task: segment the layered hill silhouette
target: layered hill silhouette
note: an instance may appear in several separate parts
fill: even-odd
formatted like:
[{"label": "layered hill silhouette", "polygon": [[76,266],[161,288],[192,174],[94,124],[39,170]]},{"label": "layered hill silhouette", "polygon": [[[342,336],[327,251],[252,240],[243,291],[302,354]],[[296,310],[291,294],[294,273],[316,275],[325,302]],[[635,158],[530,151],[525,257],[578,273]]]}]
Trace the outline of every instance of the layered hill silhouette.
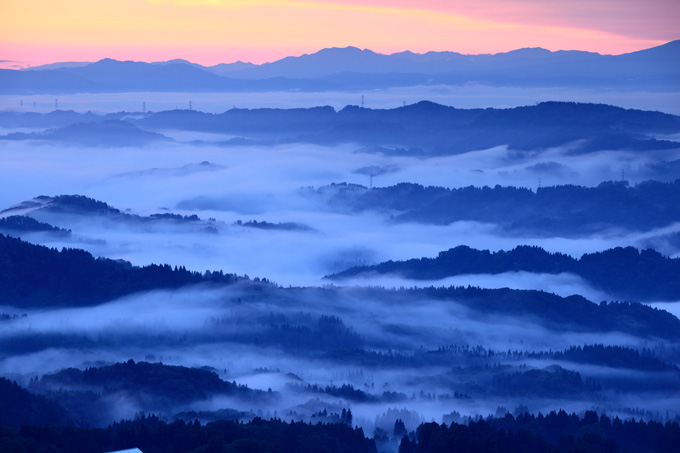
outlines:
[{"label": "layered hill silhouette", "polygon": [[299,142],[327,145],[353,143],[361,146],[360,151],[423,157],[456,154],[499,146],[507,146],[516,150],[538,150],[567,145],[573,153],[606,150],[636,150],[643,151],[678,148],[678,142],[655,139],[655,134],[671,134],[680,132],[680,117],[663,113],[620,108],[607,105],[564,102],[544,102],[537,105],[505,109],[459,109],[426,101],[393,109],[371,109],[354,106],[348,106],[338,111],[329,106],[287,109],[232,109],[216,115],[187,109],[135,115],[121,113],[99,117],[91,113],[57,112],[46,114],[6,112],[0,115],[0,125],[7,127],[58,127],[41,133],[14,133],[0,137],[5,140],[43,139],[89,144],[116,145],[139,144],[167,140],[164,136],[149,131],[170,129],[229,134],[238,137],[222,144],[227,145],[259,144],[263,145]]},{"label": "layered hill silhouette", "polygon": [[42,246],[34,245],[16,238],[0,234],[0,285],[1,290],[0,304],[20,307],[83,306],[94,305],[133,293],[158,289],[174,289],[193,284],[204,283],[231,284],[241,279],[235,275],[218,272],[207,272],[202,274],[167,265],[150,265],[142,267],[132,266],[129,262],[95,257],[82,249],[64,248],[60,251]]},{"label": "layered hill silhouette", "polygon": [[266,91],[291,89],[313,91],[384,88],[399,86],[478,83],[490,85],[517,86],[614,86],[653,90],[678,88],[680,84],[680,68],[674,63],[680,59],[680,41],[674,41],[658,47],[616,56],[578,51],[550,51],[539,48],[528,48],[491,55],[465,55],[453,52],[429,52],[422,55],[407,51],[386,55],[353,47],[323,49],[313,54],[291,57],[260,65],[239,62],[206,67],[183,60],[149,63],[105,59],[94,63],[58,63],[22,71],[0,70],[0,93],[42,93],[170,91]]},{"label": "layered hill silhouette", "polygon": [[390,213],[394,222],[412,222],[444,225],[459,221],[473,221],[495,224],[503,230],[519,234],[550,236],[576,237],[608,230],[630,230],[647,231],[680,221],[680,180],[667,183],[647,181],[631,187],[626,181],[604,182],[595,187],[568,185],[541,187],[535,191],[525,188],[510,186],[447,188],[405,183],[379,188],[372,188],[344,183],[325,186],[307,193],[311,197],[320,197],[332,209],[345,212],[377,211]]},{"label": "layered hill silhouette", "polygon": [[631,300],[676,300],[680,298],[680,259],[668,258],[651,249],[640,251],[632,247],[608,249],[601,252],[584,254],[579,260],[561,253],[550,253],[539,247],[533,246],[520,246],[508,251],[501,250],[496,252],[474,249],[467,246],[459,246],[440,253],[434,258],[425,258],[402,261],[389,261],[375,265],[354,267],[326,277],[332,280],[339,280],[359,276],[394,274],[410,279],[421,280],[438,280],[452,276],[470,274],[496,274],[519,271],[554,274],[563,273],[572,273],[580,276],[595,286],[615,296]]},{"label": "layered hill silhouette", "polygon": [[[156,289],[173,289],[198,283],[230,284],[243,279],[220,271],[201,274],[165,265],[133,266],[126,262],[94,257],[83,250],[65,248],[60,251],[0,235],[0,304],[22,309],[67,306],[91,306],[129,294]],[[448,287],[401,290],[388,290],[380,288],[357,288],[350,290],[339,288],[280,288],[263,281],[253,283],[252,297],[256,299],[274,297],[293,300],[304,298],[320,298],[350,297],[367,300],[389,300],[397,305],[415,303],[423,298],[462,305],[475,312],[529,318],[557,331],[575,331],[591,332],[618,331],[649,338],[680,339],[680,320],[669,313],[636,303],[593,303],[578,295],[563,297],[535,290],[487,289],[471,287]],[[343,327],[340,319],[329,319],[333,325]],[[16,345],[4,344],[3,348],[15,349]]]},{"label": "layered hill silhouette", "polygon": [[87,146],[106,147],[141,146],[155,143],[172,141],[171,139],[158,133],[145,131],[127,121],[113,120],[105,120],[100,122],[80,123],[40,132],[25,133],[21,132],[13,133],[0,137],[0,140],[42,140]]}]

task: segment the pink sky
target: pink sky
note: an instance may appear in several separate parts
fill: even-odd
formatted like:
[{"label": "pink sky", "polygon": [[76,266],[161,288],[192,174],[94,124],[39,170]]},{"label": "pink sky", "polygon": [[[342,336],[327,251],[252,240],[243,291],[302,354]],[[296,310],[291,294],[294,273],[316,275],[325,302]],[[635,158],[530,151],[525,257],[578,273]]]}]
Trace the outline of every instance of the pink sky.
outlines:
[{"label": "pink sky", "polygon": [[207,65],[240,60],[261,63],[289,56],[315,52],[323,48],[353,46],[388,54],[405,50],[421,52],[446,50],[469,54],[503,52],[524,47],[541,47],[553,50],[585,50],[608,54],[619,54],[656,46],[680,38],[680,1],[676,0],[502,0],[451,1],[435,0],[406,1],[402,0],[320,0],[314,1],[260,0],[22,0],[0,2],[0,57],[3,67],[37,65],[60,61],[95,61],[106,57],[124,60],[157,61],[180,58]]}]

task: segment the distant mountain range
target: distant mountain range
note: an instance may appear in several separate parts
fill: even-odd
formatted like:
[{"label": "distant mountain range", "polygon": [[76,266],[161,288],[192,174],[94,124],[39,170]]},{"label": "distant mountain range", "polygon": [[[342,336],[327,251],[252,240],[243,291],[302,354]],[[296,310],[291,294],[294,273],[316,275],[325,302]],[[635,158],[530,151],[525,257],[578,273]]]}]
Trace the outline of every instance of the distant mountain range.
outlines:
[{"label": "distant mountain range", "polygon": [[654,48],[615,56],[579,51],[550,51],[540,48],[526,48],[500,54],[466,55],[453,52],[432,52],[417,54],[408,51],[386,55],[353,47],[324,49],[317,52],[258,65],[241,62],[206,67],[183,60],[149,63],[105,59],[94,63],[76,62],[55,63],[23,70],[0,70],[0,93],[44,93],[170,91],[221,92],[288,90],[312,91],[373,89],[403,86],[476,83],[494,86],[570,86],[623,87],[647,90],[680,89],[680,39]]}]

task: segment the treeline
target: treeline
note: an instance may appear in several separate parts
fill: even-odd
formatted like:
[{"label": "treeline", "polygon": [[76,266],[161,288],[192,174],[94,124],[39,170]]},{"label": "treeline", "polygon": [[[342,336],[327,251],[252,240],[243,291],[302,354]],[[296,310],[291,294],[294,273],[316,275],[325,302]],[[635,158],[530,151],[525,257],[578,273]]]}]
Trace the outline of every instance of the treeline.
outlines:
[{"label": "treeline", "polygon": [[79,428],[64,426],[25,426],[20,429],[0,428],[0,450],[4,452],[56,453],[88,453],[138,448],[145,453],[210,453],[214,452],[331,453],[375,453],[376,449],[374,441],[365,436],[361,428],[353,428],[344,423],[325,424],[319,423],[314,425],[298,422],[286,422],[279,419],[264,420],[258,417],[245,424],[232,421],[215,421],[202,426],[198,421],[186,422],[181,420],[166,422],[155,416],[142,416],[132,420],[127,420],[112,424],[106,428]]},{"label": "treeline", "polygon": [[173,140],[158,133],[143,130],[127,121],[115,120],[105,120],[94,122],[72,124],[64,127],[38,132],[14,132],[6,135],[0,136],[0,140],[46,140],[77,144],[85,146],[107,147],[124,146],[142,146],[151,144],[155,142],[167,142]]},{"label": "treeline", "polygon": [[291,222],[286,222],[274,223],[265,221],[249,220],[251,221],[242,222],[241,220],[237,220],[233,225],[269,230],[298,231],[315,231],[314,229],[306,225],[301,223]]},{"label": "treeline", "polygon": [[677,452],[680,445],[680,427],[676,421],[663,423],[652,421],[621,420],[618,416],[610,419],[605,413],[599,415],[593,411],[586,411],[582,417],[561,411],[535,415],[524,413],[514,418],[510,413],[501,418],[488,418],[470,422],[467,426],[451,422],[450,426],[433,422],[420,425],[414,435],[403,437],[399,449],[399,453],[491,452],[504,453],[526,452],[565,453],[590,452],[613,453],[624,451],[629,453],[660,452]]},{"label": "treeline", "polygon": [[[680,320],[668,312],[639,303],[625,302],[601,302],[597,304],[577,295],[565,297],[537,290],[517,290],[506,288],[491,289],[469,286],[431,287],[388,289],[377,287],[365,287],[343,288],[343,293],[367,300],[389,300],[396,308],[400,304],[416,303],[421,300],[441,301],[445,303],[459,304],[480,313],[507,315],[515,317],[527,317],[555,331],[610,332],[622,332],[645,338],[680,339]],[[323,293],[338,292],[337,288],[296,288],[284,290],[289,297],[306,294],[324,297]]]},{"label": "treeline", "polygon": [[103,426],[118,418],[115,414],[119,413],[118,403],[123,400],[128,405],[139,407],[141,411],[151,411],[168,415],[176,413],[189,405],[215,397],[229,397],[236,401],[251,404],[269,402],[276,397],[274,393],[249,388],[245,385],[224,381],[212,370],[165,365],[161,363],[129,362],[89,368],[82,370],[71,368],[31,379],[27,389],[0,377],[0,398],[4,402],[0,410],[0,425],[17,428],[26,424],[70,424],[78,426]]},{"label": "treeline", "polygon": [[497,224],[508,231],[553,236],[557,235],[570,236],[587,234],[609,228],[623,228],[635,230],[648,230],[680,221],[680,180],[670,183],[647,181],[630,187],[626,182],[605,182],[596,187],[568,185],[537,188],[535,192],[529,189],[510,186],[449,188],[428,186],[410,183],[400,183],[394,186],[368,189],[362,186],[344,184],[336,184],[319,188],[314,193],[327,199],[328,204],[337,209],[358,211],[373,210],[397,211],[393,221],[402,222],[418,222],[445,225],[457,221],[473,221]]},{"label": "treeline", "polygon": [[147,290],[177,288],[188,285],[208,282],[222,284],[231,284],[241,279],[233,274],[225,274],[221,271],[200,273],[189,271],[185,268],[154,264],[141,267],[132,266],[128,261],[95,258],[89,253],[81,249],[64,248],[60,251],[43,246],[31,244],[18,239],[0,234],[0,304],[21,307],[86,306],[107,301],[133,293]]},{"label": "treeline", "polygon": [[632,247],[618,247],[598,252],[584,254],[579,260],[562,253],[550,253],[537,246],[519,246],[509,251],[502,250],[495,252],[474,249],[467,246],[459,246],[439,253],[436,258],[424,258],[401,261],[388,261],[375,265],[354,267],[339,273],[330,275],[324,278],[336,280],[364,274],[397,274],[405,278],[419,280],[436,280],[451,276],[470,274],[495,274],[520,271],[555,274],[562,273],[572,273],[582,277],[597,287],[616,297],[632,300],[679,300],[680,293],[680,258],[667,258],[651,248],[640,251]]},{"label": "treeline", "polygon": [[569,361],[577,363],[586,363],[615,368],[632,369],[648,371],[680,371],[676,365],[668,364],[654,357],[640,354],[638,350],[621,346],[607,346],[600,344],[595,345],[573,346],[563,351],[547,352],[538,353],[534,352],[528,352],[524,354],[528,358],[550,358],[556,360],[560,360]]},{"label": "treeline", "polygon": [[617,331],[650,338],[680,338],[680,320],[668,312],[637,303],[621,302],[602,302],[595,304],[580,296],[561,297],[546,292],[530,290],[513,290],[505,288],[495,289],[484,289],[472,287],[461,287],[439,288],[431,287],[422,289],[423,294],[436,299],[451,300],[483,313],[495,313],[522,316],[536,316],[547,326],[559,331],[564,330],[567,326],[577,331],[609,332]]},{"label": "treeline", "polygon": [[246,137],[258,136],[279,142],[301,141],[321,144],[356,143],[366,146],[397,145],[401,147],[426,150],[421,154],[431,156],[453,154],[505,145],[522,150],[544,149],[583,140],[579,149],[584,152],[600,149],[664,149],[676,147],[672,142],[642,138],[642,134],[654,131],[677,131],[680,127],[680,118],[672,115],[623,109],[606,105],[565,102],[544,102],[537,105],[507,109],[458,109],[425,101],[395,109],[372,109],[355,106],[348,106],[337,112],[330,107],[317,107],[306,109],[232,109],[220,114],[212,114],[183,110],[160,112],[138,120],[136,124],[154,129],[173,129],[228,132]]},{"label": "treeline", "polygon": [[477,367],[492,363],[512,363],[525,361],[529,359],[541,359],[598,365],[606,367],[644,371],[680,371],[678,366],[665,362],[656,356],[656,352],[650,349],[637,350],[629,347],[598,344],[578,346],[573,346],[561,351],[543,351],[539,352],[513,349],[505,351],[490,349],[480,345],[474,346],[465,344],[439,347],[435,350],[405,352],[387,352],[362,349],[338,349],[329,351],[323,355],[324,359],[363,366],[370,368],[414,368],[438,365],[449,365],[453,362]]},{"label": "treeline", "polygon": [[204,399],[216,394],[237,395],[246,398],[255,397],[263,392],[249,389],[231,382],[224,382],[213,370],[167,365],[160,363],[137,362],[130,361],[99,367],[91,367],[84,370],[69,368],[31,381],[28,389],[36,393],[47,394],[60,391],[89,389],[97,393],[106,392],[113,393],[123,391],[135,394],[142,394],[167,401],[171,405]]},{"label": "treeline", "polygon": [[[105,428],[79,428],[67,426],[24,426],[20,429],[0,428],[0,450],[10,452],[64,452],[75,453],[139,448],[146,453],[167,452],[171,453],[244,452],[306,452],[359,453],[376,451],[376,440],[366,437],[361,428],[353,428],[345,422],[308,424],[300,422],[255,418],[251,422],[217,421],[202,425],[198,421],[188,422],[181,420],[168,422],[151,415],[115,423]],[[500,418],[477,419],[465,424],[421,423],[414,432],[408,433],[400,420],[395,421],[394,434],[401,435],[399,453],[439,453],[462,452],[523,453],[642,453],[652,451],[660,453],[677,452],[680,444],[680,428],[677,422],[647,422],[633,419],[625,420],[590,411],[581,416],[561,410],[544,415],[521,414],[516,417],[508,414]],[[389,442],[387,438],[379,441]]]},{"label": "treeline", "polygon": [[140,128],[156,130],[169,129],[229,133],[238,137],[226,143],[237,144],[252,141],[263,144],[275,144],[297,142],[323,144],[354,143],[367,147],[396,146],[393,152],[424,157],[456,154],[506,145],[515,150],[540,150],[568,144],[577,151],[587,152],[605,149],[648,150],[676,148],[675,142],[646,138],[652,134],[673,133],[680,130],[680,118],[674,115],[636,110],[628,110],[607,105],[566,102],[545,102],[535,105],[506,109],[459,109],[424,101],[394,109],[371,109],[350,105],[337,112],[330,106],[287,109],[231,109],[219,114],[204,113],[192,110],[178,110],[157,112],[132,121],[122,113],[101,116],[62,111],[47,114],[7,112],[0,115],[0,123],[14,127],[23,124],[62,128],[38,134],[15,133],[0,137],[5,140],[38,138],[66,140],[84,144],[121,145],[168,139]]},{"label": "treeline", "polygon": [[[211,338],[217,341],[231,341],[262,346],[274,346],[283,350],[296,353],[303,353],[325,351],[335,349],[351,349],[360,347],[363,343],[361,336],[353,328],[346,326],[341,318],[327,315],[313,316],[309,313],[299,313],[292,315],[279,312],[272,312],[267,316],[242,317],[236,322],[231,316],[225,317],[210,317],[205,326],[215,327],[213,336],[208,332],[204,332],[203,338]],[[241,321],[248,324],[248,328],[244,330],[238,326]]]},{"label": "treeline", "polygon": [[11,232],[17,232],[21,233],[26,232],[47,232],[63,236],[71,236],[71,231],[50,225],[46,223],[38,221],[28,216],[11,215],[6,217],[0,218],[0,231]]},{"label": "treeline", "polygon": [[[43,213],[66,214],[104,217],[126,222],[162,222],[183,223],[199,222],[202,220],[196,215],[182,215],[170,213],[160,213],[143,216],[122,212],[118,209],[111,206],[105,202],[81,195],[67,195],[49,196],[41,195],[32,200],[25,201],[0,212],[7,213],[29,209],[39,216]],[[7,222],[12,225],[26,224],[34,229],[38,226],[44,230],[55,229],[56,227],[37,221],[28,216],[9,216]]]}]

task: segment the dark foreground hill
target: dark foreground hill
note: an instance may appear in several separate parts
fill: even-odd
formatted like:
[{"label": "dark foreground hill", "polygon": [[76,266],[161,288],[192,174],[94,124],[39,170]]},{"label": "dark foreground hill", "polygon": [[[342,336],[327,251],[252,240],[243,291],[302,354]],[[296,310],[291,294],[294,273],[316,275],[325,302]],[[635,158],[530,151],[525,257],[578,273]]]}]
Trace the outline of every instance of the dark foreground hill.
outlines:
[{"label": "dark foreground hill", "polygon": [[95,258],[85,250],[64,248],[60,251],[28,243],[15,238],[0,234],[0,304],[18,307],[82,306],[93,305],[137,292],[158,289],[172,289],[191,284],[214,282],[220,284],[230,284],[240,279],[235,275],[218,272],[208,272],[202,274],[167,265],[150,265],[142,267],[133,266],[128,262],[103,258]]},{"label": "dark foreground hill", "polygon": [[680,428],[677,421],[663,423],[628,420],[588,411],[581,415],[556,410],[546,414],[533,415],[525,413],[473,420],[466,424],[449,421],[441,425],[435,422],[423,423],[410,433],[405,429],[403,421],[397,420],[390,432],[382,430],[368,439],[361,428],[353,428],[344,423],[324,424],[288,423],[279,419],[264,420],[258,417],[245,424],[231,421],[219,421],[201,425],[197,422],[166,422],[155,416],[141,416],[133,420],[125,420],[112,424],[105,428],[79,428],[60,426],[26,426],[20,430],[1,428],[0,443],[6,451],[109,451],[140,447],[144,451],[185,452],[267,452],[372,453],[377,451],[376,444],[394,448],[390,441],[399,446],[399,453],[436,453],[454,451],[490,451],[500,453],[602,453],[617,453],[621,451],[636,453],[651,451],[662,453],[676,452],[680,437]]}]

